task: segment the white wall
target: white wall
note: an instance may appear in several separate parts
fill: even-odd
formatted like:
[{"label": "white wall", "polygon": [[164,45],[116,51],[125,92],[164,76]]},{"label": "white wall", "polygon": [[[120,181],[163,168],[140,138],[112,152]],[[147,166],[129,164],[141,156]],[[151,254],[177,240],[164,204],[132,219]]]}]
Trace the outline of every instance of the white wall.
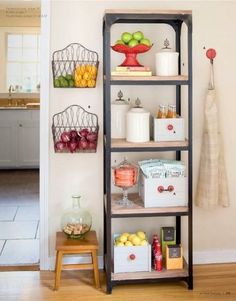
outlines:
[{"label": "white wall", "polygon": [[[98,114],[100,127],[99,144],[97,154],[55,154],[53,150],[52,134],[50,137],[50,144],[49,159],[50,163],[49,186],[49,203],[50,255],[54,256],[55,232],[60,229],[60,220],[63,210],[71,205],[70,195],[77,193],[82,194],[82,205],[90,210],[93,217],[93,227],[98,233],[102,254],[103,228],[103,162],[102,139],[102,110],[103,106],[102,89],[102,17],[106,8],[150,8],[193,9],[193,70],[194,132],[194,187],[195,189],[198,171],[203,117],[203,110],[204,98],[208,84],[209,66],[203,47],[216,49],[217,55],[215,62],[215,77],[219,100],[220,118],[225,146],[225,155],[228,174],[231,208],[220,208],[210,211],[194,208],[194,250],[196,254],[196,261],[223,261],[225,254],[236,254],[236,242],[233,238],[236,227],[234,194],[236,194],[235,177],[236,179],[234,150],[236,145],[236,137],[233,127],[236,108],[235,104],[234,75],[236,60],[236,45],[234,37],[234,30],[236,26],[236,3],[229,1],[126,1],[52,1],[51,35],[51,52],[60,49],[73,42],[78,42],[99,53],[100,65],[97,87],[93,89],[53,89],[52,84],[52,76],[50,83],[50,116],[64,109],[71,104],[78,104],[87,109],[89,104],[91,112]],[[126,97],[134,98],[139,95],[144,100],[153,102],[170,101],[173,96],[173,90],[166,91],[164,87],[154,87],[152,93],[150,88],[140,87],[132,88],[122,87]],[[115,228],[132,229],[139,228],[139,221],[135,218],[127,228],[117,220]],[[145,230],[149,229],[155,231],[157,219],[150,225],[152,219],[145,219],[141,221]],[[162,41],[162,37],[157,34],[150,37],[158,48]],[[151,33],[148,25],[143,25],[141,30]],[[112,89],[113,98],[115,97],[119,87]],[[116,24],[113,34],[120,34]],[[161,219],[161,223],[170,223],[173,221]],[[236,257],[229,259],[235,261]],[[142,27],[137,24],[137,29]]]}]

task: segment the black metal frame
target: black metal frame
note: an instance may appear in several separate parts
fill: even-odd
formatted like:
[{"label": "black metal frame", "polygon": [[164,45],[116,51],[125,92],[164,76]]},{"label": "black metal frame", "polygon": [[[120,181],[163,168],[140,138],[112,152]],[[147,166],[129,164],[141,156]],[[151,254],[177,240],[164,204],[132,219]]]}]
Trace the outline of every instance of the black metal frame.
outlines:
[{"label": "black metal frame", "polygon": [[[192,234],[192,145],[192,16],[189,12],[183,13],[176,13],[170,14],[154,12],[147,14],[140,12],[134,13],[106,13],[103,22],[103,48],[104,100],[104,195],[104,199],[104,227],[104,259],[106,272],[107,286],[107,293],[111,293],[114,285],[125,283],[160,282],[171,281],[185,281],[188,285],[188,289],[193,289],[193,266],[192,245],[193,241]],[[188,212],[182,212],[155,214],[112,214],[111,211],[111,176],[110,172],[111,168],[111,152],[143,152],[145,151],[175,151],[176,155],[176,159],[181,160],[181,151],[188,151],[188,198],[189,208]],[[111,134],[110,93],[111,85],[176,85],[176,101],[177,113],[181,114],[181,85],[188,85],[188,135],[189,143],[187,147],[142,148],[144,147],[136,148],[117,148],[111,147]],[[112,242],[111,223],[113,218],[143,217],[144,216],[176,216],[176,223],[177,243],[181,243],[181,216],[187,216],[188,220],[188,277],[182,277],[150,279],[126,280],[111,280],[112,261],[111,254]],[[183,21],[188,26],[188,80],[183,81],[177,80],[146,81],[142,80],[111,80],[110,59],[110,30],[112,25],[116,23],[162,23],[171,25],[175,31],[176,41],[176,51],[181,54],[181,28]],[[181,58],[179,55],[179,72],[181,69]]]}]

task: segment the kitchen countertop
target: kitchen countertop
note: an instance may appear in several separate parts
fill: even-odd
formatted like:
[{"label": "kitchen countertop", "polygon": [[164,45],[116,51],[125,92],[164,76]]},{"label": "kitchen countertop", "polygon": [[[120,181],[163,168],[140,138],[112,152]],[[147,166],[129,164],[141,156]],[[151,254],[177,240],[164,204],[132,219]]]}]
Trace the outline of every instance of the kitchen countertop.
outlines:
[{"label": "kitchen countertop", "polygon": [[[20,93],[12,92],[11,94],[11,98],[13,99],[18,98],[16,99],[29,98],[38,98],[39,100],[40,96],[40,93],[34,92],[36,93]],[[0,93],[0,99],[4,99],[9,98],[9,93],[7,92],[5,93]]]},{"label": "kitchen countertop", "polygon": [[0,107],[0,110],[19,110],[17,111],[22,110],[39,110],[40,108],[40,106],[35,107],[23,106],[22,107],[18,106],[19,107]]}]

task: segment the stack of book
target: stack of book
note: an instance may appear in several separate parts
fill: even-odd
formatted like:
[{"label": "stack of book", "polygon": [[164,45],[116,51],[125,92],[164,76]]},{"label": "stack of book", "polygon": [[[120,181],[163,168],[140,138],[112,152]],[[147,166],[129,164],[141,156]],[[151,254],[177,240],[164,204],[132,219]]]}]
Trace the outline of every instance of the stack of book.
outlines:
[{"label": "stack of book", "polygon": [[135,67],[121,66],[117,66],[115,70],[116,71],[111,71],[111,76],[152,76],[152,72],[150,69],[150,67],[141,66]]}]

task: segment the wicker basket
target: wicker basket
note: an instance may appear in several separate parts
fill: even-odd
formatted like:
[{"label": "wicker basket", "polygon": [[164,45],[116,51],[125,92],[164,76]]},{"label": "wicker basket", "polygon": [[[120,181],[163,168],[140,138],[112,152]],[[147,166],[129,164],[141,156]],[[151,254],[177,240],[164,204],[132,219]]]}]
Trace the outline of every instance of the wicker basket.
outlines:
[{"label": "wicker basket", "polygon": [[55,152],[60,153],[79,153],[96,152],[99,128],[98,123],[98,118],[96,114],[90,113],[85,110],[79,105],[71,105],[63,111],[58,113],[53,116],[52,123],[52,131],[54,144],[54,148]]},{"label": "wicker basket", "polygon": [[53,83],[55,88],[94,88],[96,85],[97,74],[99,62],[97,52],[88,49],[78,43],[72,43],[63,49],[54,52],[53,55],[52,65],[53,79]]}]

